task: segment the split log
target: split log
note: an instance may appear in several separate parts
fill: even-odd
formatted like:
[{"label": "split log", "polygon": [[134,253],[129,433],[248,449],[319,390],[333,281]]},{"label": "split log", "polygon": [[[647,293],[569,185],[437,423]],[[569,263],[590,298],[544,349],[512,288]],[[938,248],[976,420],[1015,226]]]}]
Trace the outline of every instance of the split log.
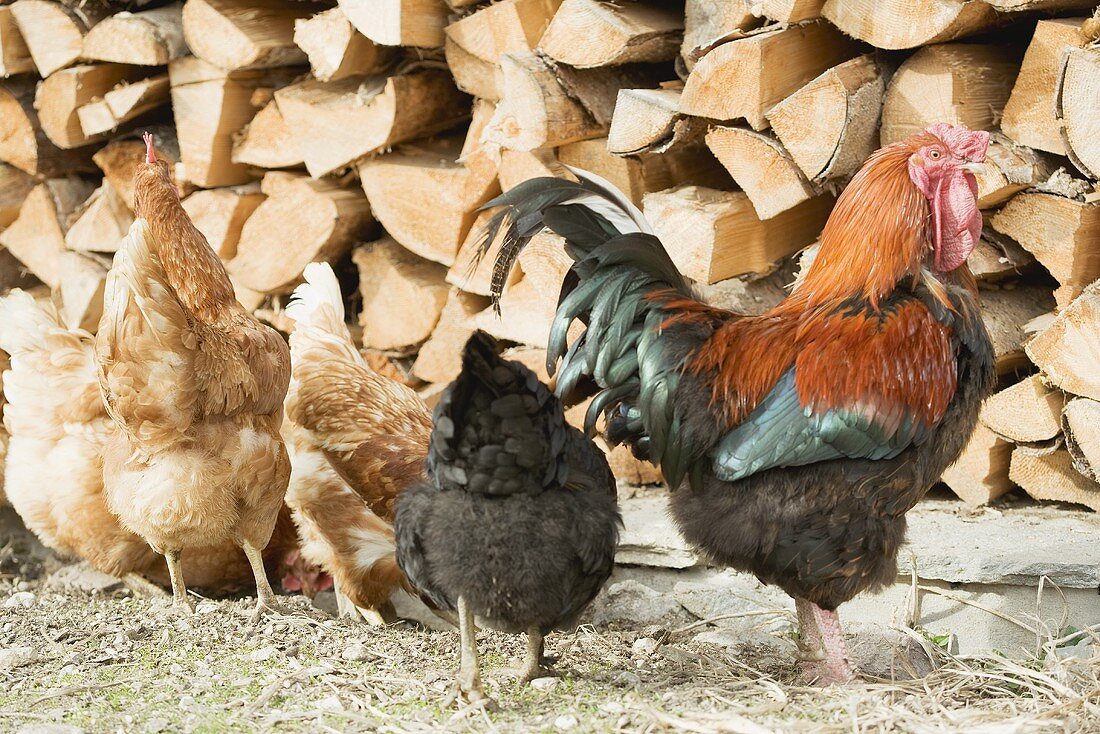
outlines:
[{"label": "split log", "polygon": [[1012,453],[1009,478],[1021,487],[1032,497],[1038,500],[1066,502],[1084,505],[1095,511],[1100,511],[1100,484],[1091,481],[1074,470],[1070,454],[1064,448],[1052,451],[1018,445]]},{"label": "split log", "polygon": [[253,103],[254,92],[259,88],[277,87],[289,81],[289,72],[238,71],[228,72],[195,57],[184,57],[169,64],[172,103],[185,179],[201,187],[215,187],[246,183],[253,177],[247,165],[232,162],[232,140],[254,116],[257,110]]},{"label": "split log", "polygon": [[760,219],[767,220],[817,196],[819,192],[808,180],[788,153],[774,137],[745,128],[713,126],[706,136],[707,146],[749,198]]},{"label": "split log", "polygon": [[[13,288],[21,288],[26,289],[36,286],[43,288],[49,293],[49,288],[41,284],[39,280],[11,253],[0,243],[0,292],[5,292]],[[0,436],[4,435],[0,429]],[[0,357],[5,353],[0,352]],[[0,406],[2,406],[2,400],[0,400]]]},{"label": "split log", "polygon": [[559,62],[578,68],[589,68],[630,63],[671,61],[677,54],[682,41],[684,21],[682,13],[674,6],[649,0],[620,4],[605,3],[598,0],[564,0],[539,42],[539,50]]},{"label": "split log", "polygon": [[968,505],[975,507],[986,504],[1010,491],[1014,485],[1008,476],[1013,444],[1001,438],[982,424],[977,423],[968,443],[956,461],[944,471],[941,480]]},{"label": "split log", "polygon": [[427,382],[449,383],[457,377],[461,369],[462,350],[466,342],[475,330],[472,321],[473,317],[488,306],[487,299],[452,287],[430,338],[423,344],[412,367],[413,374],[418,378]]},{"label": "split log", "polygon": [[978,187],[978,206],[982,209],[989,209],[997,207],[1007,201],[1016,193],[1036,186],[1049,179],[1055,168],[1055,163],[1046,156],[1028,148],[1014,145],[1007,138],[995,132],[988,149],[983,172],[976,175]]},{"label": "split log", "polygon": [[627,157],[616,156],[609,152],[607,139],[599,138],[561,146],[557,151],[557,158],[560,163],[591,172],[612,182],[639,207],[645,194],[665,190],[678,185],[690,183],[717,188],[731,185],[728,174],[703,145],[684,146],[660,155],[649,154]]},{"label": "split log", "polygon": [[62,3],[45,0],[17,0],[11,7],[11,12],[40,75],[46,77],[76,62],[82,54],[84,37],[93,26],[107,14],[106,6],[92,3],[83,4],[78,9]]},{"label": "split log", "polygon": [[[135,172],[144,160],[146,148],[145,142],[137,138],[127,139],[123,138],[115,140],[99,149],[92,158],[129,209],[134,209],[134,194],[133,181]],[[179,144],[176,140],[174,128],[157,126],[149,129],[155,141],[154,150],[158,160],[163,160],[168,164],[170,172],[174,171],[180,160]],[[181,196],[187,196],[192,188],[176,176],[174,182]]]},{"label": "split log", "polygon": [[[333,82],[308,81],[279,89],[275,95],[280,111],[297,138],[297,146],[311,175],[318,177],[349,166],[365,156],[402,142],[444,131],[470,116],[469,99],[455,87],[448,73],[434,69],[424,69],[390,77],[351,77]],[[343,131],[354,130],[356,135],[332,135],[333,130]]]},{"label": "split log", "polygon": [[1033,375],[993,395],[983,403],[980,414],[981,423],[1003,437],[1017,443],[1046,441],[1056,437],[1060,431],[1060,423],[1065,400],[1062,394],[1046,385],[1038,375]]},{"label": "split log", "polygon": [[562,0],[505,0],[484,7],[447,26],[444,48],[448,65],[459,88],[481,99],[500,101],[502,74],[499,64],[501,53],[530,53],[535,48],[558,8]]},{"label": "split log", "polygon": [[316,261],[335,262],[370,233],[374,221],[367,201],[360,188],[340,187],[336,182],[282,172],[269,172],[260,186],[267,197],[245,221],[239,240],[237,254],[227,268],[245,288],[265,293],[289,293],[300,281],[301,274],[307,264]]},{"label": "split log", "polygon": [[1002,12],[1059,11],[1093,9],[1096,5],[1095,0],[982,0]]},{"label": "split log", "polygon": [[1051,311],[1055,305],[1049,287],[1041,284],[1008,282],[1002,287],[983,287],[980,294],[980,302],[983,321],[990,335],[993,346],[995,364],[998,375],[1005,376],[1031,367],[1023,347],[1030,337],[1026,329],[1030,321]]},{"label": "split log", "polygon": [[70,215],[91,193],[93,185],[76,178],[46,180],[35,187],[27,196],[16,220],[0,234],[0,244],[25,265],[27,269],[51,288],[56,288],[60,282],[60,261],[62,253],[66,252],[65,235]]},{"label": "split log", "polygon": [[766,115],[777,137],[806,177],[813,182],[843,181],[855,173],[865,160],[878,146],[878,128],[885,86],[883,71],[870,54],[847,61],[828,70],[776,105]]},{"label": "split log", "polygon": [[826,0],[822,12],[823,16],[847,34],[882,49],[907,49],[951,40],[990,29],[998,23],[999,14],[987,3],[960,0]]},{"label": "split log", "polygon": [[13,75],[35,71],[36,67],[9,6],[1,6],[0,11],[0,77],[8,77]]},{"label": "split log", "polygon": [[174,4],[134,13],[122,12],[105,19],[92,28],[84,38],[82,56],[86,60],[149,66],[166,66],[170,61],[187,55],[188,49],[183,33],[182,3]]},{"label": "split log", "polygon": [[1003,46],[955,43],[932,46],[920,49],[902,64],[892,78],[884,97],[880,137],[883,145],[903,140],[937,122],[963,125],[976,130],[993,130],[1007,101],[1019,68],[1019,62],[1010,49]]},{"label": "split log", "polygon": [[58,290],[61,304],[60,311],[64,323],[71,329],[83,329],[94,333],[97,329],[103,310],[103,298],[108,269],[105,263],[81,253],[73,252],[63,252],[59,259],[59,281]]},{"label": "split log", "polygon": [[182,200],[183,208],[196,227],[206,238],[211,247],[223,260],[228,261],[236,256],[241,235],[245,222],[266,198],[257,185],[200,190]]},{"label": "split log", "polygon": [[1100,203],[1088,204],[1057,195],[1038,192],[1024,192],[1013,197],[990,221],[994,229],[1015,240],[1035,257],[1065,289],[1062,297],[1069,300],[1090,283],[1100,277],[1100,251],[1094,246],[1100,236]]},{"label": "split log", "polygon": [[695,63],[713,48],[730,40],[744,36],[747,32],[761,25],[761,21],[751,11],[748,3],[728,2],[724,0],[686,0],[685,6],[684,35],[680,53],[690,71]]},{"label": "split log", "polygon": [[134,221],[134,216],[124,200],[115,190],[109,179],[104,179],[102,183],[72,215],[71,219],[72,223],[65,235],[66,246],[71,250],[82,252],[93,252],[112,253],[118,250]]},{"label": "split log", "polygon": [[1067,449],[1071,457],[1073,467],[1082,475],[1094,482],[1100,481],[1100,415],[1100,402],[1084,398],[1075,398],[1067,404],[1063,413],[1061,423]]},{"label": "split log", "polygon": [[1034,261],[1034,257],[1010,238],[1003,237],[990,228],[984,231],[980,240],[968,259],[968,264],[977,281],[991,281],[1005,276],[1018,275]]},{"label": "split log", "polygon": [[608,137],[608,150],[617,155],[632,155],[642,153],[661,153],[683,144],[697,141],[705,131],[707,125],[701,120],[683,115],[679,110],[682,87],[653,89],[619,89]]},{"label": "split log", "polygon": [[815,241],[828,216],[833,201],[828,197],[816,197],[768,220],[760,220],[746,194],[691,186],[684,186],[646,195],[643,209],[681,273],[700,283],[711,283],[745,273],[766,273],[771,271],[779,260]]},{"label": "split log", "polygon": [[[721,45],[702,58],[695,66],[688,77],[681,99],[681,111],[687,114],[723,121],[745,118],[754,129],[761,130],[769,126],[764,114],[773,106],[828,69],[857,55],[860,47],[827,23],[816,22],[806,25],[789,27],[762,32]],[[773,59],[783,59],[782,64],[773,63]]]},{"label": "split log", "polygon": [[611,125],[619,88],[657,88],[661,78],[667,74],[663,66],[655,64],[631,64],[585,69],[579,69],[547,60],[566,93],[578,101],[583,108],[601,127],[605,136]]},{"label": "split log", "polygon": [[1087,289],[1026,345],[1027,354],[1053,384],[1065,391],[1095,400],[1100,400],[1100,281]]},{"label": "split log", "polygon": [[500,192],[495,166],[468,166],[456,161],[461,145],[461,139],[450,138],[435,142],[403,146],[389,154],[378,156],[362,163],[357,171],[375,216],[394,240],[421,257],[448,266],[454,263],[457,252],[469,233],[480,206]]},{"label": "split log", "polygon": [[1056,116],[1061,124],[1067,155],[1080,170],[1092,179],[1100,178],[1100,116],[1097,112],[1100,95],[1100,48],[1092,47],[1072,49],[1066,55],[1058,87]]},{"label": "split log", "polygon": [[283,117],[276,101],[272,100],[261,109],[247,126],[233,146],[232,162],[268,169],[291,168],[304,165],[303,157],[298,150],[298,139]]},{"label": "split log", "polygon": [[308,18],[295,20],[293,40],[307,55],[314,77],[322,81],[333,81],[351,76],[381,73],[397,57],[393,49],[381,46],[356,31],[340,8],[335,7]]},{"label": "split log", "polygon": [[555,149],[543,149],[525,151],[502,150],[498,175],[502,190],[507,191],[524,181],[539,177],[568,175],[557,159]]},{"label": "split log", "polygon": [[417,257],[391,239],[385,238],[356,248],[352,257],[359,270],[362,305],[359,322],[363,330],[363,347],[384,350],[406,350],[419,344],[429,337],[438,322],[450,291],[445,281],[446,270],[443,266]]},{"label": "split log", "polygon": [[77,116],[84,135],[90,138],[115,131],[122,125],[160,107],[168,104],[170,100],[169,78],[166,73],[130,83],[124,83],[106,93],[102,98],[83,105],[77,109]]},{"label": "split log", "polygon": [[307,62],[306,53],[293,42],[295,21],[308,18],[324,7],[315,3],[292,0],[187,0],[183,10],[183,28],[186,41],[193,54],[204,61],[226,70],[266,68],[298,65]]},{"label": "split log", "polygon": [[0,231],[7,227],[17,218],[24,201],[35,186],[35,180],[25,172],[11,165],[0,163]]},{"label": "split log", "polygon": [[56,146],[48,137],[42,128],[38,113],[33,106],[35,83],[28,79],[14,79],[0,84],[0,159],[9,163],[32,175],[48,177],[72,173],[95,171],[90,150],[64,150]]},{"label": "split log", "polygon": [[1080,30],[1082,19],[1039,20],[1022,62],[1020,70],[1010,96],[1005,105],[1001,125],[1003,132],[1019,144],[1065,156],[1066,150],[1059,123],[1055,117],[1055,99],[1066,50],[1084,45],[1085,39]]},{"label": "split log", "polygon": [[426,48],[438,48],[444,45],[444,27],[447,23],[448,8],[441,0],[339,0],[339,6],[359,32],[379,44],[387,46],[410,46]]},{"label": "split log", "polygon": [[104,96],[118,84],[140,79],[141,68],[116,64],[100,64],[74,66],[58,71],[47,78],[39,85],[34,102],[43,131],[56,146],[65,149],[75,148],[106,139],[108,132],[86,134],[81,127],[78,111],[82,106]]},{"label": "split log", "polygon": [[780,23],[796,23],[815,19],[821,17],[825,0],[747,0],[750,9],[753,14]]}]

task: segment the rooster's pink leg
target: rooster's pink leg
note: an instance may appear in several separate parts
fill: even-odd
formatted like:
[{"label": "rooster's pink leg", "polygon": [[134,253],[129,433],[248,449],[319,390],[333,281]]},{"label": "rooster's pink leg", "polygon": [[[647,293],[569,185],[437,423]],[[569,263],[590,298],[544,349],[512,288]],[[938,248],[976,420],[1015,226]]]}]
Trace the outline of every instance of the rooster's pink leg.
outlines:
[{"label": "rooster's pink leg", "polygon": [[853,680],[855,676],[855,672],[851,664],[846,644],[838,615],[835,611],[828,611],[813,604],[813,610],[825,655],[825,665],[826,679],[821,683],[830,684],[847,683]]}]

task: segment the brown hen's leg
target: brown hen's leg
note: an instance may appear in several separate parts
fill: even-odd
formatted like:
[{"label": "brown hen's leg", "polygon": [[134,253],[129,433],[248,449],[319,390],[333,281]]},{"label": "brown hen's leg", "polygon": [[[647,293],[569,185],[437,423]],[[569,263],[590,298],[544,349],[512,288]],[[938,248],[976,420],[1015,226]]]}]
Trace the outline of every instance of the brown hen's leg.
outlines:
[{"label": "brown hen's leg", "polygon": [[285,610],[278,601],[269,583],[264,565],[261,551],[246,541],[242,541],[241,546],[252,568],[255,578],[257,593],[257,605],[252,617],[253,622],[257,621],[266,613],[285,613]]},{"label": "brown hen's leg", "polygon": [[465,598],[460,596],[458,600],[458,607],[459,625],[461,640],[461,658],[457,681],[460,693],[471,703],[482,703],[491,704],[492,702],[484,692],[480,676],[474,616],[469,609]]},{"label": "brown hen's leg", "polygon": [[814,605],[813,610],[825,654],[825,679],[821,682],[826,685],[849,683],[855,678],[855,672],[852,666],[838,615],[835,611],[829,611]]},{"label": "brown hen's leg", "polygon": [[194,613],[194,608],[187,596],[187,592],[183,576],[179,550],[164,551],[169,572],[173,594],[173,607],[186,614]]}]

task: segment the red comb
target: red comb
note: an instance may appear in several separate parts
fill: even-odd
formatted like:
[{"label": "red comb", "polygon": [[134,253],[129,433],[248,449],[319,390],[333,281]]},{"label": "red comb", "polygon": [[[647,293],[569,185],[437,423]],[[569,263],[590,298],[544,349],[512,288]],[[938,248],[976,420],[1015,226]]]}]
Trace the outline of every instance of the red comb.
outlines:
[{"label": "red comb", "polygon": [[150,133],[146,132],[143,135],[143,139],[147,146],[146,159],[146,163],[155,164],[157,161],[154,149],[154,142],[153,137]]}]

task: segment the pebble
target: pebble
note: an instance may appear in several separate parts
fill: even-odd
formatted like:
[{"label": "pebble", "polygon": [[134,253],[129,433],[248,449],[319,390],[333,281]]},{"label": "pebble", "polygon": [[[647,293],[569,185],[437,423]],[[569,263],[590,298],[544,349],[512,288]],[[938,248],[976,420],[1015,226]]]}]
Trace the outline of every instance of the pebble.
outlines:
[{"label": "pebble", "polygon": [[643,637],[636,640],[632,645],[632,651],[637,654],[648,654],[655,650],[658,646],[658,640],[648,637]]},{"label": "pebble", "polygon": [[0,670],[10,670],[33,662],[37,657],[33,648],[25,646],[18,646],[5,649],[0,649]]},{"label": "pebble", "polygon": [[30,607],[34,604],[36,597],[34,593],[27,591],[20,591],[12,594],[4,603],[2,607],[7,608],[25,607],[24,608]]},{"label": "pebble", "polygon": [[530,681],[531,687],[541,691],[551,691],[559,685],[560,678],[547,676],[534,679]]},{"label": "pebble", "polygon": [[566,714],[557,717],[554,721],[554,726],[559,730],[566,731],[575,728],[579,723],[577,718],[571,714]]},{"label": "pebble", "polygon": [[346,660],[351,661],[365,661],[373,657],[367,648],[361,643],[354,643],[343,650],[341,657]]},{"label": "pebble", "polygon": [[34,724],[27,724],[16,730],[16,734],[83,734],[84,729],[69,725],[50,723],[38,723]]},{"label": "pebble", "polygon": [[254,662],[264,662],[270,660],[277,651],[274,646],[267,646],[257,649],[250,653],[250,660]]},{"label": "pebble", "polygon": [[620,671],[613,679],[614,685],[625,688],[635,688],[641,685],[641,677],[630,671]]},{"label": "pebble", "polygon": [[333,695],[320,699],[316,705],[320,710],[339,712],[344,711],[344,707],[338,696]]},{"label": "pebble", "polygon": [[149,720],[146,724],[145,730],[153,734],[166,730],[170,726],[170,722],[167,718],[158,717]]},{"label": "pebble", "polygon": [[207,614],[216,612],[218,610],[218,606],[215,602],[209,601],[203,601],[198,604],[195,609],[196,614]]}]

